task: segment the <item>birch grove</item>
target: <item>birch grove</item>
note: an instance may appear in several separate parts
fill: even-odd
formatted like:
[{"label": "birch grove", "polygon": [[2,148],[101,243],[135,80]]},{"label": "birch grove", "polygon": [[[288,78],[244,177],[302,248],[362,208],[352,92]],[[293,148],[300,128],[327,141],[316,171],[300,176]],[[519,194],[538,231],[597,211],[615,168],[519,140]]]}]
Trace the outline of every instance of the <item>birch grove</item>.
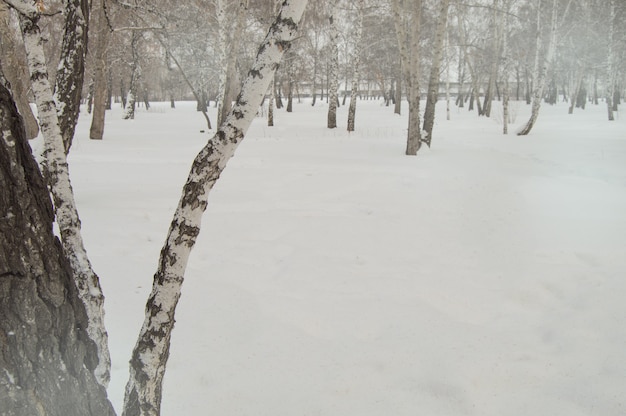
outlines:
[{"label": "birch grove", "polygon": [[[447,120],[456,95],[457,111],[470,111],[478,117],[502,109],[502,123],[492,124],[506,134],[512,129],[517,106],[526,106],[531,118],[518,128],[518,135],[528,135],[537,123],[541,106],[568,101],[568,111],[588,105],[606,105],[608,120],[617,121],[626,83],[626,29],[619,23],[626,19],[626,3],[620,1],[574,0],[468,0],[463,2],[410,0],[307,1],[303,0],[178,2],[151,0],[143,2],[110,2],[106,0],[67,0],[60,5],[42,0],[0,0],[0,95],[2,204],[8,195],[38,191],[37,200],[52,199],[32,215],[31,232],[39,223],[48,256],[57,263],[52,269],[64,283],[43,291],[30,281],[27,296],[42,292],[60,333],[49,334],[55,343],[77,351],[74,373],[86,379],[84,389],[65,374],[72,363],[50,355],[60,390],[76,389],[81,397],[74,413],[82,415],[113,415],[106,396],[111,366],[104,316],[104,297],[81,235],[81,225],[67,164],[82,101],[87,95],[84,77],[94,86],[94,108],[89,137],[100,141],[104,136],[106,103],[115,100],[125,105],[124,118],[140,117],[150,110],[147,105],[135,114],[135,103],[147,102],[148,91],[159,100],[196,100],[204,116],[198,129],[212,128],[208,113],[217,114],[218,129],[194,159],[163,245],[145,309],[144,321],[132,354],[123,410],[125,416],[158,415],[176,310],[190,253],[195,244],[211,190],[244,137],[255,116],[262,116],[268,98],[267,126],[289,115],[292,109],[310,111],[311,105],[297,107],[301,100],[321,104],[326,91],[329,111],[314,121],[333,130],[345,116],[348,131],[354,131],[358,100],[380,100],[380,110],[406,124],[405,155],[414,156],[428,152],[437,128],[435,120],[439,90],[445,84]],[[23,250],[10,259],[34,264],[40,260],[3,228],[1,253]],[[19,396],[23,402],[37,398],[21,385],[10,386],[2,381],[14,378],[8,369],[0,378],[0,398]],[[40,128],[43,150],[40,173],[24,138],[36,137]],[[0,414],[13,415],[20,403],[0,400]],[[2,293],[0,307],[20,308],[12,294]],[[23,406],[21,416],[38,413],[36,401]],[[339,108],[339,95],[350,96],[350,106]],[[408,106],[408,118],[400,118],[390,112],[399,114],[404,101]],[[57,224],[61,245],[55,243],[51,221]],[[28,100],[34,101],[39,123],[35,120]],[[287,109],[282,109],[282,96],[288,96]],[[74,404],[55,403],[59,410]],[[304,15],[306,5],[317,8]],[[395,109],[387,108],[393,95]],[[309,22],[300,28],[303,14]],[[242,88],[236,99],[232,91]],[[260,45],[256,54],[250,45]]]}]

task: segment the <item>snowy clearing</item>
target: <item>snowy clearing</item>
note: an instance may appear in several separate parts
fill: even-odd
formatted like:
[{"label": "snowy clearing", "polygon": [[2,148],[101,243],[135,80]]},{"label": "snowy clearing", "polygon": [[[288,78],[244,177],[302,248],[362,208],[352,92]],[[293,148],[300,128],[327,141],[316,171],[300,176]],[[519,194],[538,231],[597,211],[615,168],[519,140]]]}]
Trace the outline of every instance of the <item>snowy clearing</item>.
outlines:
[{"label": "snowy clearing", "polygon": [[[489,119],[454,108],[451,121],[445,121],[445,103],[439,103],[432,149],[423,148],[416,157],[404,156],[406,120],[376,101],[358,101],[356,133],[345,132],[346,106],[338,109],[339,130],[326,130],[326,105],[296,104],[292,114],[276,111],[274,128],[258,117],[209,198],[200,237],[191,257],[179,307],[164,389],[163,415],[287,415],[467,415],[486,416],[569,415],[621,415],[626,413],[626,301],[626,121],[607,122],[605,104],[568,115],[566,102],[554,107],[544,105],[530,137],[502,136],[497,114]],[[158,255],[193,158],[209,137],[194,103],[177,103],[177,109],[156,102],[148,113],[140,107],[134,121],[122,121],[119,105],[108,114],[104,141],[88,140],[90,116],[83,111],[70,156],[70,169],[88,252],[102,283],[113,364],[110,397],[119,412],[128,375],[128,360],[139,330]],[[514,130],[527,120],[530,106],[513,102]]]}]

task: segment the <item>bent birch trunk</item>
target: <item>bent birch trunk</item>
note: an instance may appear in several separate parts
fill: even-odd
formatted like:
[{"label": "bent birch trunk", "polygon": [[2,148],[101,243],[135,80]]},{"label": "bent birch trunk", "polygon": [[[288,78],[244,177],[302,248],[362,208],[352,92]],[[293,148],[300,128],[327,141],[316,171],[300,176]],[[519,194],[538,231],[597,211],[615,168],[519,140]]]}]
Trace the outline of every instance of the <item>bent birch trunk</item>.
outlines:
[{"label": "bent birch trunk", "polygon": [[200,231],[201,217],[206,208],[209,193],[244,136],[252,121],[285,51],[289,48],[308,0],[284,0],[282,8],[259,49],[255,62],[246,79],[235,105],[217,132],[195,158],[161,253],[157,272],[154,276],[153,288],[146,305],[146,316],[130,361],[130,376],[126,387],[123,416],[157,416],[160,412],[163,378],[167,362],[176,306],[180,296],[185,271],[190,252]]}]

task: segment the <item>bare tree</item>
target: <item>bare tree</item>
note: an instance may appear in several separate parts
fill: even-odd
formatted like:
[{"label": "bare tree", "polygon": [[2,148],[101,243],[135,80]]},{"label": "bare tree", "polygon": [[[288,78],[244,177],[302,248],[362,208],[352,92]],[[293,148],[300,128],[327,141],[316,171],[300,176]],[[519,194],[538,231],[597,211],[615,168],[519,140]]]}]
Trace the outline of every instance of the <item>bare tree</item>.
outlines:
[{"label": "bare tree", "polygon": [[259,50],[254,64],[230,113],[215,135],[200,152],[194,161],[180,201],[171,224],[165,244],[161,252],[158,269],[155,275],[152,291],[146,306],[146,317],[131,358],[129,379],[126,388],[123,416],[140,416],[158,415],[161,401],[161,387],[168,357],[170,340],[174,322],[174,313],[179,297],[189,254],[200,231],[200,220],[207,205],[208,194],[243,138],[254,117],[282,57],[296,35],[298,24],[306,5],[307,0],[284,0],[282,8]]},{"label": "bare tree", "polygon": [[337,114],[339,74],[339,50],[338,45],[340,32],[339,31],[337,19],[338,19],[338,7],[336,2],[329,17],[330,29],[330,72],[328,92],[329,105],[327,119],[327,128],[337,128]]},{"label": "bare tree", "polygon": [[353,41],[352,58],[351,56],[353,70],[352,77],[352,82],[350,100],[348,112],[347,130],[351,132],[355,130],[356,104],[360,79],[360,71],[361,43],[363,28],[363,24],[365,4],[365,0],[358,0],[356,6],[357,17],[355,22],[355,26],[353,30]]},{"label": "bare tree", "polygon": [[93,82],[94,86],[93,103],[93,113],[89,137],[93,140],[102,140],[104,133],[106,112],[107,92],[107,71],[109,67],[108,62],[107,53],[110,36],[110,30],[107,21],[105,0],[92,0],[92,14],[90,24],[90,44],[92,52],[93,66]]},{"label": "bare tree", "polygon": [[537,0],[537,39],[534,71],[533,76],[534,87],[532,101],[531,115],[524,128],[517,133],[519,135],[527,135],[531,130],[537,120],[546,84],[549,69],[552,63],[556,47],[558,6],[558,0],[552,0],[550,33],[545,50],[545,55],[543,52],[541,38],[541,5],[544,0]]},{"label": "bare tree", "polygon": [[616,71],[615,66],[615,50],[614,43],[616,19],[616,9],[615,0],[609,0],[609,15],[608,44],[606,86],[606,96],[608,119],[610,121],[614,121],[614,110],[613,101],[615,89],[615,75]]},{"label": "bare tree", "polygon": [[416,155],[421,146],[420,99],[420,70],[419,53],[420,27],[422,4],[422,0],[393,0],[392,4],[393,8],[394,20],[401,58],[401,65],[403,77],[407,84],[409,112],[406,155]]},{"label": "bare tree", "polygon": [[435,108],[438,98],[440,75],[440,70],[444,47],[444,37],[446,32],[448,15],[449,0],[444,0],[440,1],[440,9],[437,24],[433,49],[434,51],[432,59],[427,96],[424,114],[424,126],[423,124],[424,134],[423,141],[430,147],[432,139],[432,133],[434,125],[435,115]]}]

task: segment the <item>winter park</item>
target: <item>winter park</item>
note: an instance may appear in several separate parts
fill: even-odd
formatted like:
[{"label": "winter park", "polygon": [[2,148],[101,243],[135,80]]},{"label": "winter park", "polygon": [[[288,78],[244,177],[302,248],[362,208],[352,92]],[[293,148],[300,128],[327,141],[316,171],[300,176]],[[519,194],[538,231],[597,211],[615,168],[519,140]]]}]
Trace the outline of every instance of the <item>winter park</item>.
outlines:
[{"label": "winter park", "polygon": [[0,416],[142,415],[333,415],[618,416],[626,414],[626,123],[621,102],[626,84],[626,4],[620,0],[266,0],[189,2],[94,0],[41,1],[1,0],[0,15]]}]

